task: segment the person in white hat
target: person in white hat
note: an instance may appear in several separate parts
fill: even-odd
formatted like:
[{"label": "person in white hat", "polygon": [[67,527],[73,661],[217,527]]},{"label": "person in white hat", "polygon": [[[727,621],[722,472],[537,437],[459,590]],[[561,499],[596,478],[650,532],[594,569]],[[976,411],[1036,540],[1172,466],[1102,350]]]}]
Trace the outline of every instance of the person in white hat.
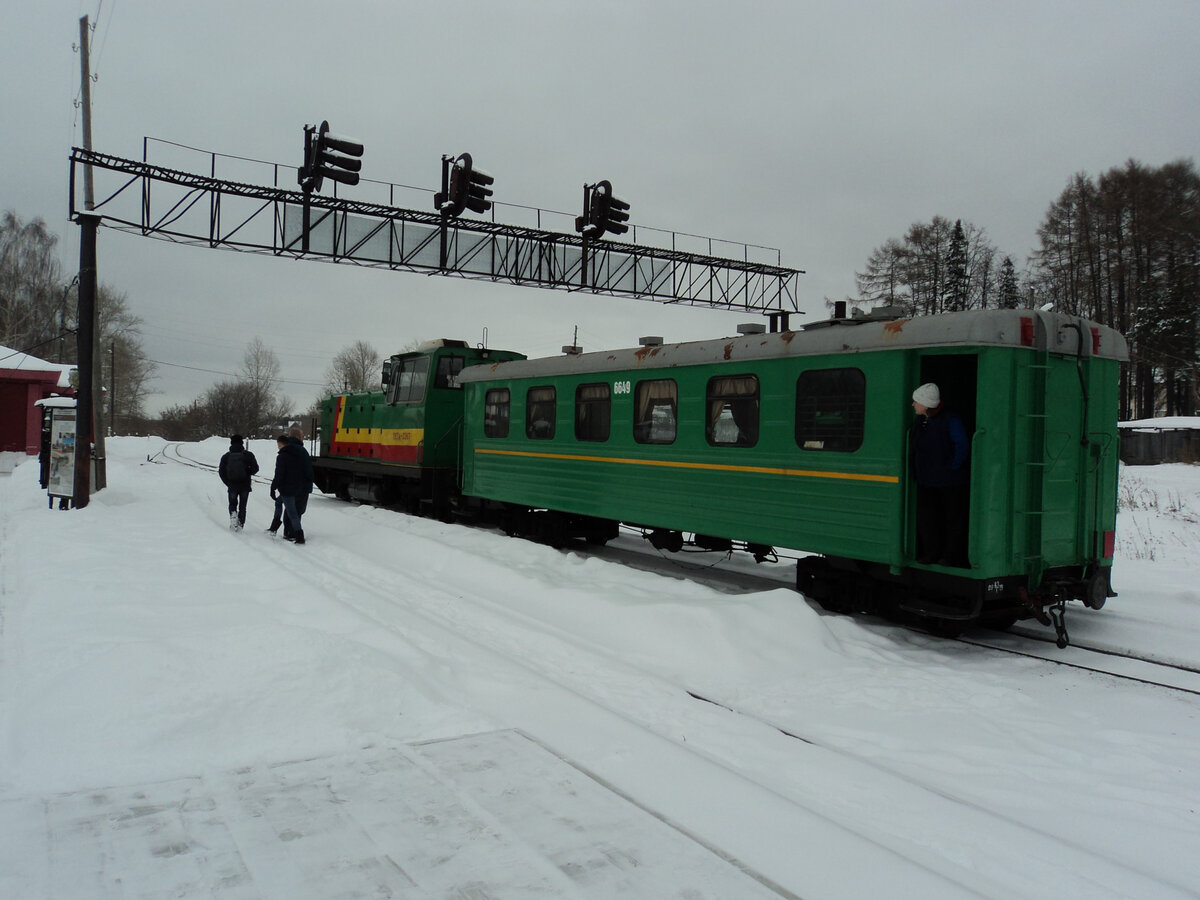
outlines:
[{"label": "person in white hat", "polygon": [[912,406],[917,416],[910,433],[910,468],[916,483],[916,504],[917,562],[922,565],[935,564],[954,567],[968,567],[967,550],[967,533],[969,517],[969,440],[961,418],[944,407],[938,384],[930,382],[921,385],[912,392]]}]

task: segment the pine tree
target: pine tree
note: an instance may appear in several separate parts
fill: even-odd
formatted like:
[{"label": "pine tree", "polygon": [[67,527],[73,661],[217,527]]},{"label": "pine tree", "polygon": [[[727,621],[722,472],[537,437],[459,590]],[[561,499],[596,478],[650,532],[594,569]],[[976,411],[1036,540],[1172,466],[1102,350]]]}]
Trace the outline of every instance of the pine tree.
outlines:
[{"label": "pine tree", "polygon": [[1006,255],[1001,263],[1000,272],[1000,281],[998,291],[998,299],[999,307],[1003,309],[1016,309],[1021,305],[1019,288],[1014,264],[1011,257]]},{"label": "pine tree", "polygon": [[955,222],[950,238],[946,262],[946,297],[944,307],[947,312],[963,311],[967,308],[969,283],[967,267],[967,243],[961,219]]}]

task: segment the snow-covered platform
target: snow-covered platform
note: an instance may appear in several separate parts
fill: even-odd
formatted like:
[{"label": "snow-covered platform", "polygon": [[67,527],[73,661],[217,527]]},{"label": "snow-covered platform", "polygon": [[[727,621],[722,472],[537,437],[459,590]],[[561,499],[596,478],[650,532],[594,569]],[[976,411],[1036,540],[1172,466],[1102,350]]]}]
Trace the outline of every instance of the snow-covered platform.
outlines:
[{"label": "snow-covered platform", "polygon": [[366,749],[354,754],[251,767],[129,787],[112,787],[50,797],[0,800],[0,835],[21,833],[38,822],[38,840],[0,841],[0,897],[159,898],[163,897],[282,898],[381,897],[428,898],[748,898],[789,896],[608,787],[528,737],[516,731],[499,731],[428,743]]}]

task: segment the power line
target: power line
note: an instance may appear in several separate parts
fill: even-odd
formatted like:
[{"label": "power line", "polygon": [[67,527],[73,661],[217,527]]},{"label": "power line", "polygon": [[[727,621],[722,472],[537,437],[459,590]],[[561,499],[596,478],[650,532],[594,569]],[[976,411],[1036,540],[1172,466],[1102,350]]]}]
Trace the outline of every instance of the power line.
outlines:
[{"label": "power line", "polygon": [[[19,355],[27,355],[31,351],[45,345],[61,340],[64,336],[77,334],[73,328],[38,343],[21,350],[15,350],[6,356],[0,357],[0,362]],[[59,363],[55,365],[67,365]]]},{"label": "power line", "polygon": [[[191,366],[152,359],[144,356],[145,361],[158,365],[225,376],[225,377],[236,378],[241,377],[237,374],[225,371]],[[286,379],[279,379],[281,384],[288,384],[305,386],[324,387],[324,383],[319,383]]]}]

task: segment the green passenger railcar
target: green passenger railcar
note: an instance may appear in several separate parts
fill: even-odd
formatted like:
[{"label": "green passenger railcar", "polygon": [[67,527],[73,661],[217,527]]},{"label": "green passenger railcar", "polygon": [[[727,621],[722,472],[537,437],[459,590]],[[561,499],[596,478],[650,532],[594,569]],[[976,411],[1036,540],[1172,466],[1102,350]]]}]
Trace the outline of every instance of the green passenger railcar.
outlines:
[{"label": "green passenger railcar", "polygon": [[[902,607],[946,623],[1036,615],[1071,598],[1098,608],[1108,595],[1116,513],[1118,369],[1128,350],[1120,333],[1076,317],[1028,310],[996,310],[909,319],[840,318],[791,332],[512,362],[465,371],[462,492],[527,517],[546,511],[551,529],[605,537],[617,521],[641,526],[667,547],[689,533],[707,547],[738,541],[761,553],[770,546],[815,554],[798,565],[798,586],[830,606],[848,608]],[[970,503],[967,566],[919,565],[916,560],[914,489],[907,461],[912,389],[929,380],[940,385],[946,406],[960,414],[970,438]]]},{"label": "green passenger railcar", "polygon": [[446,515],[457,498],[460,458],[463,393],[458,380],[461,373],[471,366],[525,358],[518,353],[469,347],[464,341],[435,340],[411,352],[394,355],[383,366],[383,391],[336,395],[325,398],[321,406],[319,452],[314,458],[314,480],[321,490],[343,498],[402,505],[414,512],[426,505],[439,515]]}]

